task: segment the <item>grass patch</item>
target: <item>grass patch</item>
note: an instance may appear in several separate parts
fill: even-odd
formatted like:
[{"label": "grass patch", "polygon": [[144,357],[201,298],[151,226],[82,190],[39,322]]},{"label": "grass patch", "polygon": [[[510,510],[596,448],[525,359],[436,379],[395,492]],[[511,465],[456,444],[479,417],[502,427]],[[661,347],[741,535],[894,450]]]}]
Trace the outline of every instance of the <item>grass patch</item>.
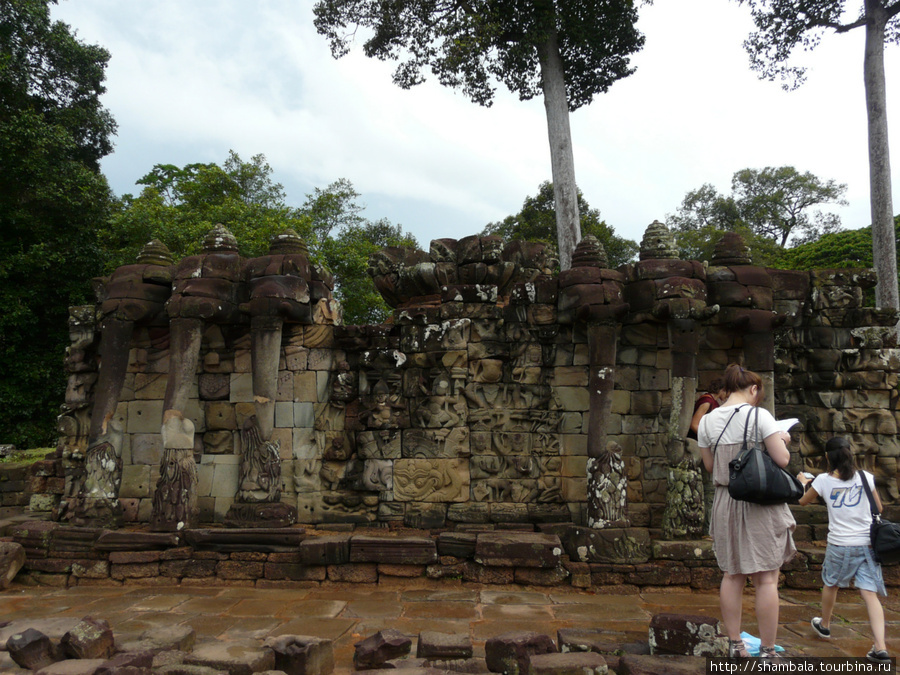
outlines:
[{"label": "grass patch", "polygon": [[9,463],[32,463],[44,459],[48,453],[54,452],[55,448],[34,448],[25,450],[18,450],[14,452],[9,456],[0,458],[0,464]]}]

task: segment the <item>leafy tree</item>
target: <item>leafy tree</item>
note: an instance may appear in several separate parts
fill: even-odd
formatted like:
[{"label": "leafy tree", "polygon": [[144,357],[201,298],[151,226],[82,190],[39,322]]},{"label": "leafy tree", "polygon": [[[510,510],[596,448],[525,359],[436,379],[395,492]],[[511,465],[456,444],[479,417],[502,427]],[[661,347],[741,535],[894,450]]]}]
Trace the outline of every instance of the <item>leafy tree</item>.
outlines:
[{"label": "leafy tree", "polygon": [[150,239],[157,238],[167,245],[176,259],[200,252],[205,234],[217,223],[223,223],[236,236],[242,256],[251,257],[263,255],[268,251],[272,236],[291,227],[306,240],[312,260],[333,272],[336,285],[335,294],[343,306],[345,322],[358,324],[382,321],[390,314],[389,309],[377,292],[366,270],[368,255],[385,246],[416,245],[416,240],[385,220],[371,222],[361,215],[365,207],[357,202],[360,196],[349,180],[339,179],[324,189],[315,188],[300,208],[286,206],[283,185],[274,182],[271,168],[263,155],[256,155],[247,163],[231,150],[224,164],[157,165],[137,182],[144,187],[139,197],[126,195],[102,236],[108,255],[108,270],[133,262],[140,248]]},{"label": "leafy tree", "polygon": [[103,243],[109,254],[107,266],[110,270],[120,265],[132,263],[143,245],[153,237],[163,241],[177,258],[200,252],[205,233],[221,222],[232,231],[239,243],[241,253],[248,257],[261,255],[268,251],[271,236],[291,227],[307,238],[311,231],[310,218],[284,204],[285,196],[282,186],[271,179],[272,170],[263,155],[253,156],[249,162],[243,161],[237,153],[229,150],[229,156],[221,167],[215,163],[187,165],[181,168],[167,164],[158,164],[136,184],[145,186],[139,196],[125,195],[109,225],[102,233]]},{"label": "leafy tree", "polygon": [[474,102],[488,107],[492,102],[497,80],[526,100],[543,94],[548,126],[560,256],[563,269],[569,268],[572,252],[580,238],[579,217],[568,112],[590,103],[595,95],[606,91],[616,81],[632,73],[628,57],[642,48],[644,37],[635,27],[637,16],[634,0],[441,0],[410,0],[406,2],[384,2],[380,0],[319,0],[314,7],[316,29],[330,41],[333,56],[339,57],[347,53],[359,27],[373,31],[362,47],[366,56],[401,61],[393,75],[394,83],[406,89],[424,81],[423,71],[428,67],[442,85],[460,89]]},{"label": "leafy tree", "polygon": [[740,170],[733,175],[731,196],[720,195],[710,183],[688,193],[676,213],[667,217],[683,257],[689,259],[710,260],[716,243],[726,231],[739,231],[751,247],[754,261],[760,264],[770,264],[788,244],[795,245],[814,240],[826,233],[840,229],[840,218],[835,214],[812,209],[817,206],[831,203],[842,204],[846,186],[832,180],[823,181],[809,172],[801,173],[791,166]]},{"label": "leafy tree", "polygon": [[804,78],[804,69],[790,65],[789,60],[795,48],[809,51],[818,45],[823,34],[829,31],[840,34],[864,27],[865,39],[863,72],[868,123],[868,138],[873,255],[879,279],[890,279],[891,283],[879,283],[876,291],[879,306],[900,308],[900,291],[893,279],[897,277],[896,250],[893,229],[893,211],[887,123],[884,59],[884,44],[900,42],[900,0],[864,0],[861,10],[846,6],[845,0],[737,0],[748,5],[757,29],[744,44],[751,57],[751,67],[768,79],[782,77],[787,89],[799,86]]},{"label": "leafy tree", "polygon": [[[872,246],[872,227],[828,233],[816,240],[807,242],[781,252],[777,261],[779,266],[788,269],[819,269],[872,267],[874,262]],[[895,241],[900,239],[900,214],[894,218]]]},{"label": "leafy tree", "polygon": [[[517,215],[507,217],[502,221],[488,224],[481,233],[485,235],[498,235],[508,241],[515,240],[540,241],[553,244],[557,241],[554,191],[553,186],[549,181],[545,181],[539,186],[537,195],[526,197],[521,210]],[[591,208],[579,188],[577,194],[580,217],[580,228],[583,235],[595,235],[606,250],[610,267],[614,268],[632,260],[639,251],[639,245],[635,242],[615,235],[613,228],[600,218],[599,210]]]},{"label": "leafy tree", "polygon": [[89,279],[99,271],[100,254],[94,230],[106,217],[112,194],[99,170],[99,160],[109,152],[116,124],[100,102],[109,54],[102,47],[81,43],[67,24],[50,21],[49,0],[0,0],[0,227],[0,409],[0,439],[28,448],[52,443],[56,434],[55,419],[65,391],[64,352],[69,342],[67,330],[68,306],[85,302],[90,289]]}]

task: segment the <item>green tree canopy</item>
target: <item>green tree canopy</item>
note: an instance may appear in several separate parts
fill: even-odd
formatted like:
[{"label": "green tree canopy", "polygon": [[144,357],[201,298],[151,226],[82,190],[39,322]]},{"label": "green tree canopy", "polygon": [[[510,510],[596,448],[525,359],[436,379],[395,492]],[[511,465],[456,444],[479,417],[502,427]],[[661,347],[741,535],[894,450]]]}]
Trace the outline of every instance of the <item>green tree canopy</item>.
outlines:
[{"label": "green tree canopy", "polygon": [[[554,192],[552,184],[545,180],[539,187],[536,195],[526,197],[519,214],[507,216],[503,221],[488,224],[481,233],[484,235],[498,235],[508,241],[515,240],[538,241],[555,244],[557,240]],[[634,259],[639,250],[639,246],[636,242],[617,236],[611,226],[601,219],[599,210],[591,208],[579,189],[578,196],[581,232],[585,236],[594,234],[606,249],[610,267],[614,268]]]},{"label": "green tree canopy", "polygon": [[0,405],[4,413],[0,422],[0,440],[29,448],[54,443],[56,417],[65,392],[64,353],[69,342],[67,328],[68,306],[85,302],[90,291],[89,279],[98,273],[101,257],[94,232],[107,216],[111,195],[106,181],[99,171],[99,160],[111,151],[115,122],[100,102],[109,54],[102,47],[81,43],[68,25],[50,20],[50,0],[0,0],[0,235]]},{"label": "green tree canopy", "polygon": [[547,117],[561,265],[566,270],[578,238],[579,214],[568,114],[607,90],[616,81],[634,72],[628,58],[642,48],[645,38],[636,28],[637,12],[634,0],[430,0],[387,2],[380,0],[318,0],[314,8],[316,29],[329,40],[334,57],[346,55],[360,28],[369,31],[362,47],[366,56],[400,62],[393,75],[394,83],[406,89],[424,81],[424,72],[429,68],[442,85],[460,89],[474,102],[488,107],[493,101],[497,81],[524,100],[543,95]]},{"label": "green tree canopy", "polygon": [[282,185],[273,181],[271,168],[263,155],[254,155],[248,163],[232,150],[223,164],[157,165],[137,182],[144,187],[139,197],[124,195],[116,213],[101,234],[107,253],[107,271],[133,262],[142,246],[154,237],[166,244],[176,259],[200,252],[204,235],[218,223],[222,223],[235,235],[242,255],[249,258],[267,254],[272,237],[288,228],[294,229],[307,243],[313,261],[329,269],[335,276],[335,295],[343,305],[345,322],[355,324],[378,322],[386,318],[391,311],[378,293],[366,271],[368,255],[385,246],[416,246],[416,240],[386,220],[370,221],[361,215],[366,206],[359,204],[359,194],[348,179],[339,179],[323,189],[315,188],[300,208],[288,206]]},{"label": "green tree canopy", "polygon": [[801,173],[791,166],[740,170],[733,175],[731,195],[721,195],[710,183],[687,193],[677,212],[668,216],[668,224],[675,234],[683,258],[710,261],[716,241],[727,231],[739,231],[751,247],[754,263],[770,264],[783,248],[815,240],[824,234],[840,230],[840,216],[814,208],[826,204],[845,204],[843,197],[847,187],[832,180],[824,181],[809,172]]}]

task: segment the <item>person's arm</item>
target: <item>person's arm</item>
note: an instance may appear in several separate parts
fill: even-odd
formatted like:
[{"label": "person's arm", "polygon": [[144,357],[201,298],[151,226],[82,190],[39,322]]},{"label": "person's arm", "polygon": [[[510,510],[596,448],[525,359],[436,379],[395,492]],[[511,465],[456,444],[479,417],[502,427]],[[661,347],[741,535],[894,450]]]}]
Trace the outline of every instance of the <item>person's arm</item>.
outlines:
[{"label": "person's arm", "polygon": [[790,435],[785,432],[778,431],[764,439],[765,446],[769,454],[778,466],[782,468],[786,468],[790,459],[790,453],[785,442],[790,440]]},{"label": "person's arm", "polygon": [[819,498],[818,492],[810,485],[803,495],[799,500],[799,505],[804,506],[814,502]]},{"label": "person's arm", "polygon": [[696,434],[698,430],[700,421],[703,416],[707,413],[710,407],[710,402],[705,402],[699,406],[692,417],[690,425],[690,429]]},{"label": "person's arm", "polygon": [[713,468],[713,456],[710,448],[706,447],[699,448],[704,467],[708,473],[712,474]]}]

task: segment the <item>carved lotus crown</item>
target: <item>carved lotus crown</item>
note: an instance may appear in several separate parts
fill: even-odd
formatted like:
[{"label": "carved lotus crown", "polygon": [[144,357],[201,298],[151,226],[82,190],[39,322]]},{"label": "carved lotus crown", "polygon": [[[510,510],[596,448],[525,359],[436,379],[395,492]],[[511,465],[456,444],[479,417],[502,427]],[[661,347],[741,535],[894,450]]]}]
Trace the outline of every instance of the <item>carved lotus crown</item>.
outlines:
[{"label": "carved lotus crown", "polygon": [[270,244],[270,249],[269,253],[273,255],[284,255],[299,254],[308,255],[308,248],[306,243],[294,229],[288,229],[283,232],[272,237]]},{"label": "carved lotus crown", "polygon": [[751,265],[750,249],[739,234],[734,232],[727,232],[723,236],[715,245],[713,258],[710,264],[718,266],[747,265]]},{"label": "carved lotus crown", "polygon": [[210,253],[217,252],[238,252],[238,244],[236,239],[232,233],[222,224],[217,224],[205,237],[203,243],[203,250]]},{"label": "carved lotus crown", "polygon": [[572,267],[591,267],[608,268],[608,258],[605,249],[598,239],[593,235],[588,235],[580,241],[573,253],[572,262]]},{"label": "carved lotus crown", "polygon": [[172,265],[174,261],[171,253],[165,244],[156,239],[153,239],[142,247],[137,258],[137,262],[141,264],[150,264],[163,266]]},{"label": "carved lotus crown", "polygon": [[642,262],[644,260],[663,259],[675,259],[679,258],[678,251],[672,234],[664,224],[656,220],[648,226],[641,243],[639,258]]}]

